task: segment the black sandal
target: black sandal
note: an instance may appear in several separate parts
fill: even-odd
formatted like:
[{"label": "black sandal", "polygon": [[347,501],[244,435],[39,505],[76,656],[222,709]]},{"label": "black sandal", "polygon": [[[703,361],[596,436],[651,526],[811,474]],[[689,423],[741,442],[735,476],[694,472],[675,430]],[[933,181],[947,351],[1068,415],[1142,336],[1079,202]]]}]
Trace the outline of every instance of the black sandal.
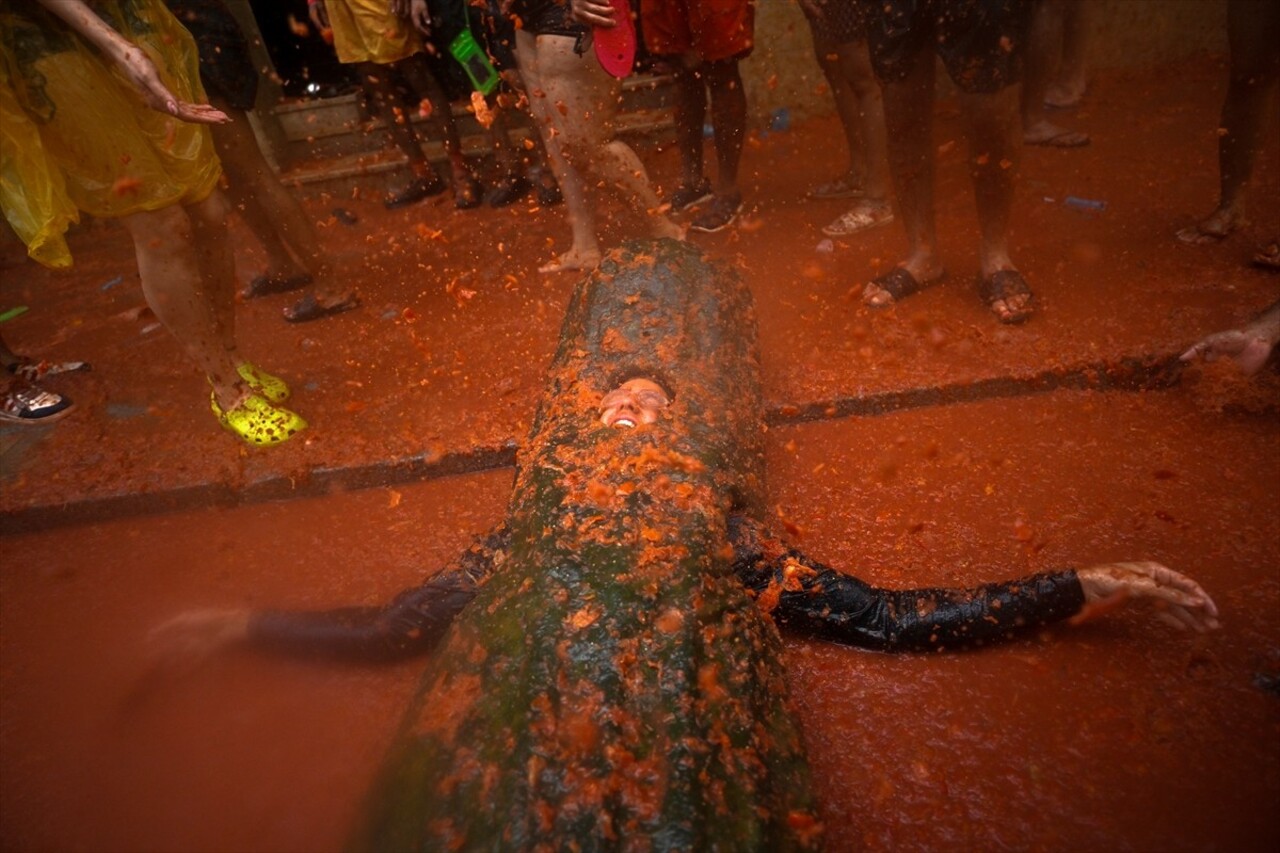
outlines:
[{"label": "black sandal", "polygon": [[[979,277],[979,291],[985,303],[1001,323],[1013,325],[1022,323],[1031,317],[1034,312],[1032,305],[1035,296],[1024,278],[1018,270],[1000,270],[987,277]],[[1010,297],[1024,295],[1029,297],[1023,306],[1016,308],[1009,303]],[[995,303],[1003,301],[1009,313],[1005,314],[996,310]]]},{"label": "black sandal", "polygon": [[870,308],[885,308],[897,303],[902,299],[921,291],[942,281],[945,276],[945,272],[929,282],[921,282],[904,267],[896,267],[888,272],[872,279],[870,284],[874,285],[890,295],[891,301],[887,303],[877,303],[865,302]]}]

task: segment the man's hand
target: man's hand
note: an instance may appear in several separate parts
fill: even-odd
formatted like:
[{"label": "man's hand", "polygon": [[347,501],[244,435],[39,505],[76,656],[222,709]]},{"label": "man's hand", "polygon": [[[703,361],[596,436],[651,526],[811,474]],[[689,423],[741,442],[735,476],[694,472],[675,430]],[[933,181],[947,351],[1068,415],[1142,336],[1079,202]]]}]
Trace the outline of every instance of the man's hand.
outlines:
[{"label": "man's hand", "polygon": [[574,19],[585,24],[606,28],[611,28],[617,26],[615,8],[606,0],[571,0],[571,8]]},{"label": "man's hand", "polygon": [[[799,4],[806,13],[817,20],[825,20],[825,0],[798,0]],[[853,0],[844,0],[844,2],[850,2]]]},{"label": "man's hand", "polygon": [[158,659],[169,666],[189,666],[197,663],[220,649],[244,640],[248,635],[250,612],[246,610],[228,610],[206,609],[186,612],[154,628],[149,637]]},{"label": "man's hand", "polygon": [[427,0],[408,0],[408,17],[413,26],[420,32],[424,34],[429,34],[432,26],[432,18],[428,7]]},{"label": "man's hand", "polygon": [[308,14],[311,21],[318,31],[322,32],[331,29],[324,0],[314,0],[314,2],[310,2],[308,8]]},{"label": "man's hand", "polygon": [[1252,375],[1262,368],[1270,356],[1274,344],[1265,335],[1248,329],[1234,329],[1209,335],[1194,345],[1180,356],[1181,361],[1191,361],[1199,357],[1210,363],[1219,358],[1231,358],[1246,375]]},{"label": "man's hand", "polygon": [[1187,576],[1154,562],[1128,562],[1105,564],[1080,570],[1076,573],[1085,594],[1086,606],[1073,621],[1078,623],[1107,612],[1129,599],[1151,599],[1155,605],[1157,618],[1177,628],[1202,632],[1219,628],[1218,611],[1213,601],[1200,585]]}]

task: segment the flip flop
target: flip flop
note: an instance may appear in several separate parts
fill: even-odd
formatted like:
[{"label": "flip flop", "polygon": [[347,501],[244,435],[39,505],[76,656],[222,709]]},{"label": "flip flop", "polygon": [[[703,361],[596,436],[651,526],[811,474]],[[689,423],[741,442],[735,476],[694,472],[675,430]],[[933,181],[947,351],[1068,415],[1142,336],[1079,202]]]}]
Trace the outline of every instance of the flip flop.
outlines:
[{"label": "flip flop", "polygon": [[609,74],[618,79],[623,79],[630,75],[634,64],[636,52],[636,35],[629,0],[610,0],[614,10],[616,27],[593,27],[594,52],[602,68]]},{"label": "flip flop", "polygon": [[895,304],[905,297],[915,294],[942,281],[945,276],[945,272],[933,281],[921,282],[905,268],[895,267],[890,271],[875,278],[870,282],[889,294],[893,300],[887,303],[865,303],[872,308],[885,308]]},{"label": "flip flop", "polygon": [[822,233],[828,236],[846,236],[890,224],[895,219],[891,208],[887,203],[860,205],[848,211],[822,229]]},{"label": "flip flop", "polygon": [[[1001,323],[1012,325],[1023,323],[1033,315],[1034,311],[1032,304],[1034,296],[1024,277],[1016,270],[1000,270],[987,277],[979,277],[979,291],[985,303]],[[1016,308],[1009,305],[1009,297],[1024,295],[1030,297],[1024,306]],[[1003,301],[1009,310],[1009,314],[1002,314],[995,310],[994,304],[999,301]]]},{"label": "flip flop", "polygon": [[1209,231],[1202,228],[1200,224],[1196,224],[1176,231],[1176,237],[1179,241],[1189,245],[1208,245],[1220,242],[1227,238],[1231,232],[1223,232]]},{"label": "flip flop", "polygon": [[360,300],[353,290],[341,297],[336,301],[324,304],[313,294],[308,294],[299,300],[295,304],[284,309],[283,313],[286,321],[293,323],[307,322],[335,315],[355,308],[360,305]]}]

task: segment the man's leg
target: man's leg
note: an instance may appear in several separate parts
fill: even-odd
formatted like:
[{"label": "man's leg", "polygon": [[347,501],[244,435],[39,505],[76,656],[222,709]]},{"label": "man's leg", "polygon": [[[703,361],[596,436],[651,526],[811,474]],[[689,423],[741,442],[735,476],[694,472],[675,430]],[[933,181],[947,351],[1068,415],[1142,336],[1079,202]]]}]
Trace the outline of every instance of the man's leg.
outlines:
[{"label": "man's leg", "polygon": [[1211,215],[1198,224],[1178,232],[1179,239],[1192,243],[1214,242],[1226,236],[1245,222],[1247,189],[1261,141],[1263,125],[1280,76],[1280,4],[1232,0],[1228,6],[1228,32],[1231,55],[1229,87],[1222,111],[1219,142],[1220,195],[1218,206]]},{"label": "man's leg", "polygon": [[432,119],[438,123],[442,136],[442,142],[448,157],[456,196],[460,187],[468,187],[476,182],[465,160],[461,140],[453,116],[450,102],[446,92],[422,54],[415,54],[394,64],[418,95],[426,97],[432,105]]},{"label": "man's leg", "polygon": [[850,191],[861,190],[866,174],[866,160],[865,143],[862,137],[862,117],[858,98],[855,94],[840,50],[842,46],[820,40],[815,33],[814,45],[815,57],[830,88],[846,141],[849,157],[847,169],[830,185],[834,190],[830,193],[818,193],[817,197],[835,198],[846,197],[846,192],[835,188],[841,184]]},{"label": "man's leg", "polygon": [[861,145],[854,157],[855,164],[863,176],[863,196],[847,211],[822,230],[832,236],[843,236],[889,224],[894,219],[889,201],[888,145],[881,88],[872,71],[867,42],[863,40],[840,45],[837,49],[839,73],[851,95]]},{"label": "man's leg", "polygon": [[1057,65],[1063,32],[1064,0],[1035,0],[1031,20],[1028,41],[1024,55],[1025,71],[1022,88],[1021,105],[1023,140],[1026,144],[1068,148],[1086,145],[1090,142],[1088,134],[1063,128],[1049,121],[1044,97]]},{"label": "man's leg", "polygon": [[1094,0],[1065,0],[1061,61],[1056,80],[1046,91],[1044,100],[1047,105],[1058,109],[1074,107],[1078,104],[1087,87],[1087,67]]},{"label": "man's leg", "polygon": [[268,267],[263,278],[269,280],[301,279],[306,276],[323,274],[328,266],[311,221],[294,195],[279,182],[261,152],[246,113],[234,110],[230,105],[211,97],[213,104],[236,118],[231,123],[210,126],[217,151],[223,164],[227,186],[226,193],[232,205],[241,215],[268,254]]},{"label": "man's leg", "polygon": [[747,104],[737,58],[703,63],[701,69],[705,77],[710,94],[714,144],[717,157],[717,173],[713,186],[713,199],[706,210],[693,220],[691,228],[706,232],[718,231],[732,222],[742,205],[738,176],[746,129]]},{"label": "man's leg", "polygon": [[388,196],[384,202],[388,207],[399,207],[443,191],[444,185],[427,159],[417,135],[404,111],[397,106],[393,83],[391,78],[392,66],[383,66],[369,62],[357,63],[357,74],[376,111],[385,124],[392,141],[407,158],[409,167],[416,178],[408,186]]},{"label": "man's leg", "polygon": [[1010,85],[994,93],[961,93],[960,102],[969,124],[971,174],[973,178],[981,236],[981,273],[985,282],[1006,281],[1010,283],[992,292],[988,305],[1003,323],[1024,319],[1030,312],[1032,295],[1023,282],[1019,287],[1012,284],[1021,277],[995,275],[1003,271],[1017,272],[1008,252],[1008,237],[1019,151],[1018,86]]},{"label": "man's leg", "polygon": [[703,157],[703,130],[706,120],[706,85],[702,66],[686,67],[682,65],[676,72],[676,107],[675,112],[677,144],[681,162],[681,178],[679,187],[672,197],[673,209],[678,210],[688,206],[690,202],[682,203],[681,194],[694,201],[701,200],[706,195],[700,192],[704,180]]},{"label": "man's leg", "polygon": [[[908,240],[908,256],[897,264],[920,286],[935,282],[942,277],[944,271],[937,254],[934,196],[935,168],[932,130],[935,76],[935,58],[932,50],[920,49],[912,56],[905,79],[885,83],[883,89],[885,119],[888,135],[895,143],[889,147],[888,164]],[[883,306],[894,302],[894,294],[872,281],[864,290],[864,300],[871,306]]]}]

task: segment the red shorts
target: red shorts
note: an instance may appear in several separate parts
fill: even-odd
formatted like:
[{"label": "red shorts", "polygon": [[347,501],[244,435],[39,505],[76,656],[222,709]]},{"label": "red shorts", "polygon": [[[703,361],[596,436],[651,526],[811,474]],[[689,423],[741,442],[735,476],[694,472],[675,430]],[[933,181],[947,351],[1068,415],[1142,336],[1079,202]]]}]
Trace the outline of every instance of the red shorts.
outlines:
[{"label": "red shorts", "polygon": [[703,61],[715,61],[736,57],[745,57],[753,47],[754,0],[640,0],[640,21],[645,45],[649,52],[663,57],[693,52]]}]

